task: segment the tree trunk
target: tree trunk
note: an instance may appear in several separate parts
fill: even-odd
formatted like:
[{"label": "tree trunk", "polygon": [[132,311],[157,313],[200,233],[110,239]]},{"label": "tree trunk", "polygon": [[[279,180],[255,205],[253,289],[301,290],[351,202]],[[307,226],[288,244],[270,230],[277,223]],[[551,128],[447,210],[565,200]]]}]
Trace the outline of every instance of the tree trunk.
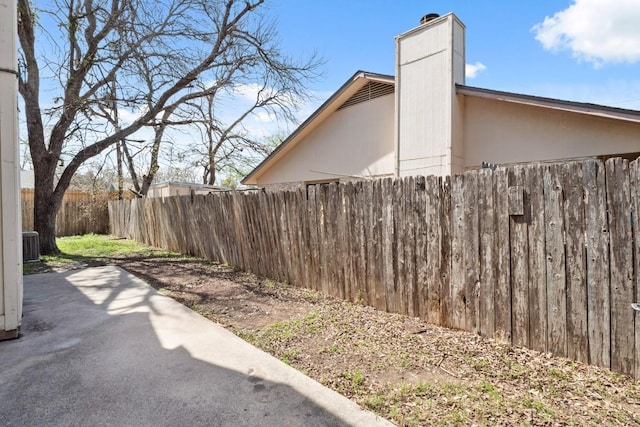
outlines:
[{"label": "tree trunk", "polygon": [[214,141],[210,140],[209,145],[209,150],[208,169],[209,173],[208,176],[208,180],[205,184],[211,185],[215,185],[216,177],[216,161],[217,147],[214,148],[213,142]]},{"label": "tree trunk", "polygon": [[121,143],[119,140],[116,144],[117,167],[117,171],[118,189],[117,187],[118,201],[123,199],[124,188],[123,167],[121,147]]},{"label": "tree trunk", "polygon": [[34,168],[35,175],[34,208],[34,227],[39,235],[40,250],[41,254],[57,254],[60,252],[56,244],[56,217],[62,202],[63,193],[59,194],[53,192],[53,178],[55,175],[51,168],[55,169],[56,161],[51,159],[41,159],[39,168]]},{"label": "tree trunk", "polygon": [[122,146],[122,150],[127,162],[127,166],[134,188],[136,195],[140,198],[140,187],[137,174],[135,168],[133,157],[130,153],[128,149],[126,141],[122,140],[121,142]]},{"label": "tree trunk", "polygon": [[34,222],[35,228],[39,235],[40,251],[41,254],[56,254],[60,253],[56,243],[56,220],[57,210],[48,209],[42,205],[35,205],[34,211]]}]

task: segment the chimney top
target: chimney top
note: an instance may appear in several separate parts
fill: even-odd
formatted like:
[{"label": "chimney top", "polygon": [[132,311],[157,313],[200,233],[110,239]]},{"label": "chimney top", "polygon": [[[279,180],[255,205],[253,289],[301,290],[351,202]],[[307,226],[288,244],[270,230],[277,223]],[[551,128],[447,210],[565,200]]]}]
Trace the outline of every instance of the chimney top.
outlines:
[{"label": "chimney top", "polygon": [[429,22],[434,19],[438,18],[440,15],[436,13],[431,13],[424,15],[420,20],[420,25],[423,25]]}]

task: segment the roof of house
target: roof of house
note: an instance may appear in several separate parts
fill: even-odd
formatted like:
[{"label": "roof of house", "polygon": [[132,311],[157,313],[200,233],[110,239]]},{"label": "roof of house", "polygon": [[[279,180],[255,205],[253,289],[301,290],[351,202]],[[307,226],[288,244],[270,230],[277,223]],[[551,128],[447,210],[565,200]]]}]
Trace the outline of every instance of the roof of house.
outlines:
[{"label": "roof of house", "polygon": [[[377,83],[378,89],[382,85],[387,85],[395,86],[395,76],[373,73],[359,70],[351,77],[264,160],[240,182],[244,184],[251,184],[250,180],[259,176],[296,145],[310,132],[326,119],[331,114],[340,109],[361,101],[359,91],[370,83]],[[467,96],[491,99],[502,101],[585,114],[634,122],[640,122],[640,111],[606,106],[595,104],[569,101],[480,88],[456,84],[456,93]]]},{"label": "roof of house", "polygon": [[487,89],[456,84],[456,92],[463,95],[496,100],[506,102],[510,102],[572,112],[635,122],[640,122],[640,111],[600,105],[596,104],[570,101],[556,99]]},{"label": "roof of house", "polygon": [[[250,180],[259,176],[280,158],[294,147],[307,135],[321,123],[331,114],[340,109],[361,101],[374,97],[378,94],[386,94],[394,92],[385,92],[382,86],[395,86],[395,76],[367,72],[359,70],[352,76],[306,120],[265,159],[251,172],[240,182],[243,184],[251,184]],[[371,84],[370,89],[366,93],[360,92],[367,84]]]}]

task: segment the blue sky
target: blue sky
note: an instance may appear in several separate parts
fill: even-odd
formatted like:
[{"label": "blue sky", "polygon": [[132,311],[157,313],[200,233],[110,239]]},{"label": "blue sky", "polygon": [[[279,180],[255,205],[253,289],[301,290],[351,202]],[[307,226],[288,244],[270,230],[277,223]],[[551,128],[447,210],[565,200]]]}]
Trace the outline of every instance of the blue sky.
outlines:
[{"label": "blue sky", "polygon": [[[314,101],[301,107],[297,118],[301,122],[358,70],[394,75],[395,36],[417,26],[421,17],[428,13],[446,14],[453,11],[466,26],[466,63],[477,67],[475,76],[467,76],[467,85],[491,89],[640,110],[640,0],[527,0],[523,1],[471,0],[267,0],[263,13],[275,18],[283,53],[303,58],[316,51],[326,62],[322,69],[323,77],[309,84],[309,89],[317,96]],[[285,136],[295,128],[294,124],[274,122],[269,116],[258,115],[249,118],[245,127],[254,137]],[[198,139],[198,135],[183,131],[172,132],[173,139],[183,145]],[[223,119],[235,119],[238,113],[231,104],[224,107]],[[138,116],[135,111],[121,111],[121,118]],[[135,134],[141,138],[150,138],[148,129]],[[53,95],[45,89],[42,97],[49,98]]]},{"label": "blue sky", "polygon": [[640,0],[601,0],[471,1],[405,0],[392,2],[388,0],[271,0],[269,12],[277,16],[277,26],[284,52],[295,56],[317,51],[326,61],[323,78],[310,85],[321,100],[326,99],[358,69],[394,75],[394,37],[418,25],[421,16],[433,12],[442,14],[454,12],[466,26],[466,62],[480,67],[474,79],[467,76],[467,85],[547,97],[602,104],[640,110]]}]

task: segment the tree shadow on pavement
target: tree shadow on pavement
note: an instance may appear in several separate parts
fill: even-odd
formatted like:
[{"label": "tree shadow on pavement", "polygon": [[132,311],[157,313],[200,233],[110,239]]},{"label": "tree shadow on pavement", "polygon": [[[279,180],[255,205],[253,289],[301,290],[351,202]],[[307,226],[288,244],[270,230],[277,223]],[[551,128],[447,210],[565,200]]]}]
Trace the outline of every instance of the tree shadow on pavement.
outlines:
[{"label": "tree shadow on pavement", "polygon": [[[280,373],[275,360],[172,300],[163,296],[122,270],[114,267],[102,267],[84,270],[43,274],[25,277],[24,315],[21,338],[0,343],[0,425],[198,425],[221,426],[255,425],[268,426],[309,426],[354,425],[353,419],[347,420],[343,413],[333,413],[325,408],[333,404],[300,392],[289,384],[267,379],[277,374],[288,381],[293,369],[286,367]],[[370,424],[373,415],[361,410],[354,424]]]}]

